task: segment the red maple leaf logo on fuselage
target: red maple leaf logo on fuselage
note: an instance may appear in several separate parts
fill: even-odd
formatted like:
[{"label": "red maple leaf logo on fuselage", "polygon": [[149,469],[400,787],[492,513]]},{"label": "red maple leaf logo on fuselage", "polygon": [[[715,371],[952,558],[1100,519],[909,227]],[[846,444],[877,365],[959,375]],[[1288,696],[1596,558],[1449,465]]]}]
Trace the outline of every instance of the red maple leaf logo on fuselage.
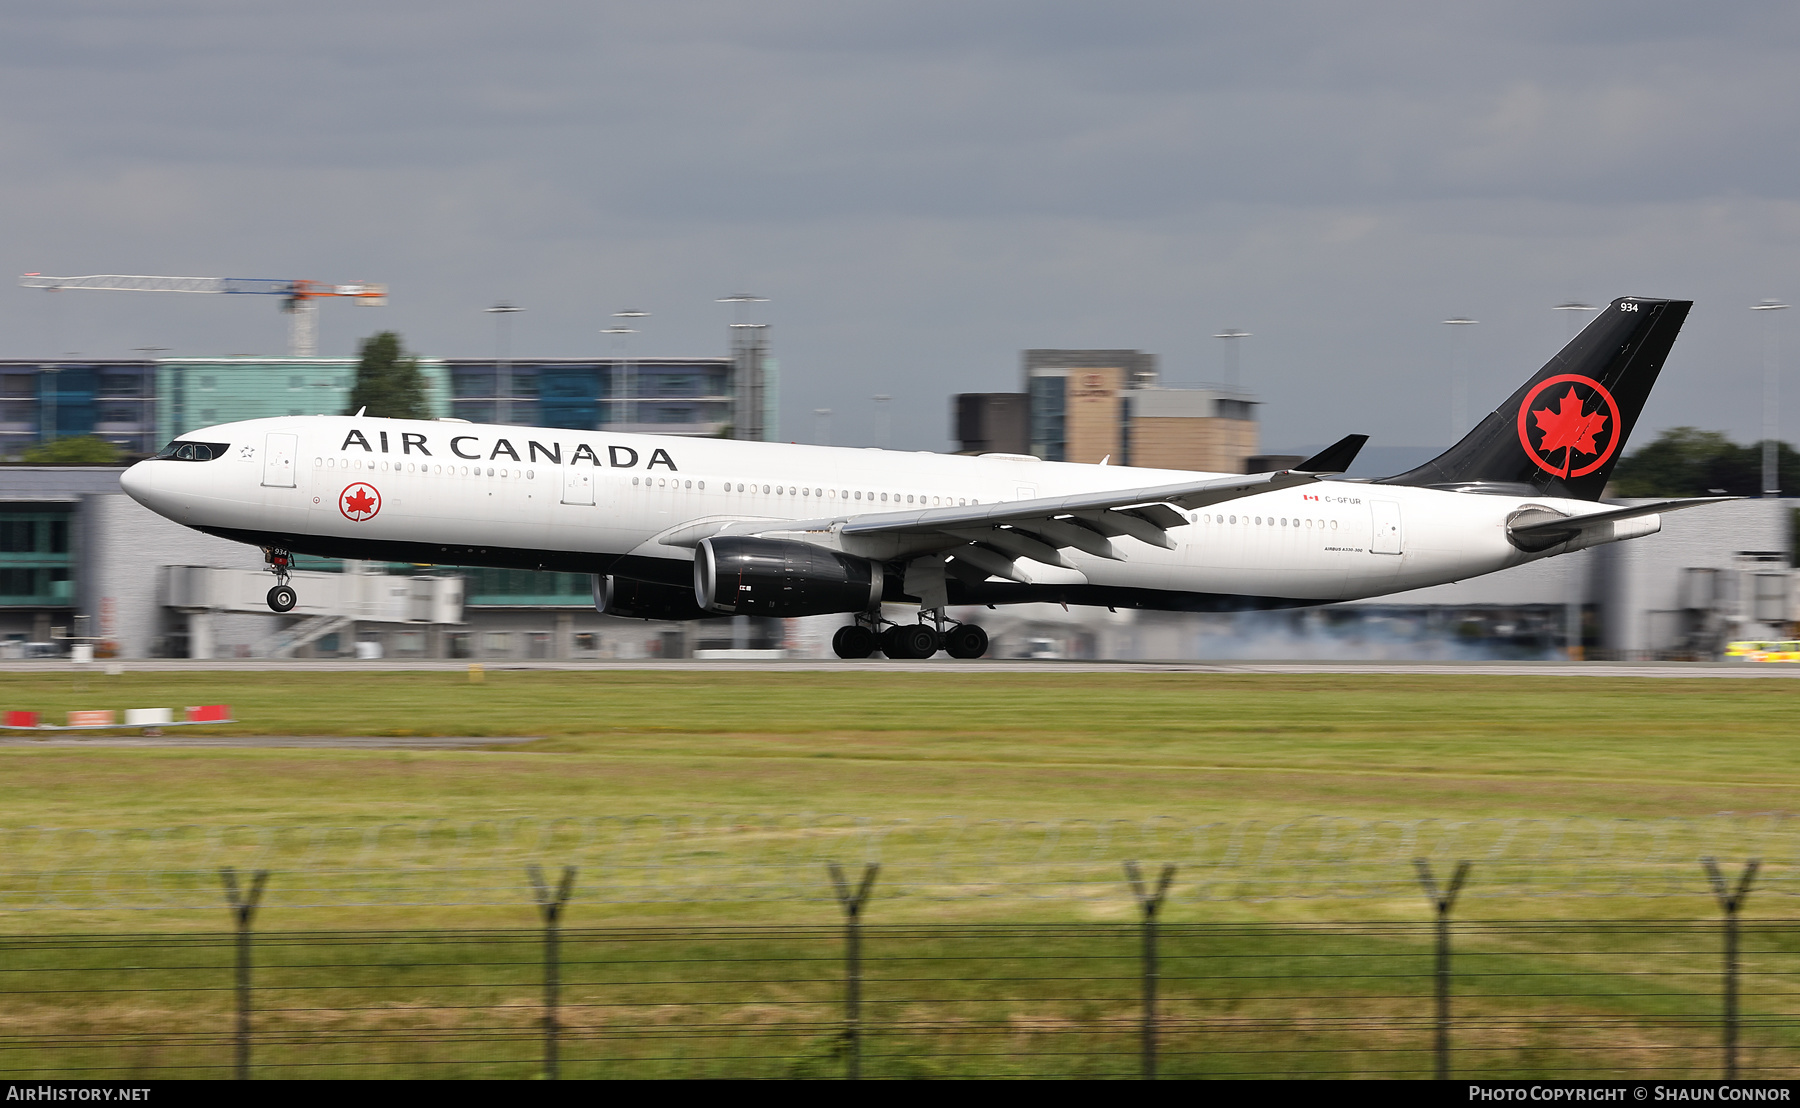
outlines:
[{"label": "red maple leaf logo on fuselage", "polygon": [[349,487],[340,495],[340,507],[343,514],[351,520],[360,522],[373,517],[380,509],[380,495],[371,486],[364,484],[357,484]]},{"label": "red maple leaf logo on fuselage", "polygon": [[1572,454],[1596,455],[1601,450],[1594,436],[1604,431],[1608,418],[1599,407],[1591,413],[1582,413],[1582,402],[1572,385],[1555,408],[1536,409],[1532,413],[1542,434],[1539,452],[1547,458],[1557,451],[1564,451],[1564,476],[1573,468]]}]

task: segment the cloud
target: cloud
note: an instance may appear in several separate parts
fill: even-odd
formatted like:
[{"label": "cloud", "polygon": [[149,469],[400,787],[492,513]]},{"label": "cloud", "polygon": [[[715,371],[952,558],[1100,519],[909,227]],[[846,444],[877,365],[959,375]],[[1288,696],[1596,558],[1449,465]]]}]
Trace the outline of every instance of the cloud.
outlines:
[{"label": "cloud", "polygon": [[[1468,349],[1477,402],[1541,363],[1564,335],[1553,302],[1639,293],[1701,300],[1645,421],[1667,400],[1679,419],[1756,434],[1761,343],[1742,305],[1794,289],[1797,12],[1786,5],[1562,4],[822,3],[316,3],[300,8],[177,0],[152,6],[120,1],[41,6],[0,15],[0,143],[7,251],[17,270],[176,272],[388,281],[395,299],[380,320],[429,353],[470,356],[493,349],[485,306],[502,295],[528,306],[514,333],[520,353],[595,353],[607,312],[629,304],[653,311],[638,348],[662,353],[723,351],[726,314],[712,299],[744,287],[768,295],[792,426],[812,407],[833,407],[839,442],[873,436],[872,393],[893,393],[896,442],[945,446],[949,392],[1016,387],[1019,348],[1110,344],[1155,350],[1176,379],[1217,376],[1216,329],[1246,327],[1245,380],[1265,393],[1268,443],[1327,441],[1352,428],[1394,444],[1447,438],[1447,341],[1435,321],[1457,313],[1482,318]],[[278,349],[280,320],[234,305],[63,298],[53,324],[43,297],[0,297],[0,322],[22,356],[69,348],[120,356],[143,344],[214,353]],[[326,348],[346,352],[376,318],[325,309]]]}]

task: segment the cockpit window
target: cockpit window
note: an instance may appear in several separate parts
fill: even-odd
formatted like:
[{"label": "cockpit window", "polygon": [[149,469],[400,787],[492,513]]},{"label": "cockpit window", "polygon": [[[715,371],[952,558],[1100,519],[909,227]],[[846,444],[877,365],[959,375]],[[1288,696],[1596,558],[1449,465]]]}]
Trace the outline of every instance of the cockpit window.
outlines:
[{"label": "cockpit window", "polygon": [[229,448],[229,443],[210,443],[173,440],[154,457],[161,459],[188,461],[209,461],[223,456]]}]

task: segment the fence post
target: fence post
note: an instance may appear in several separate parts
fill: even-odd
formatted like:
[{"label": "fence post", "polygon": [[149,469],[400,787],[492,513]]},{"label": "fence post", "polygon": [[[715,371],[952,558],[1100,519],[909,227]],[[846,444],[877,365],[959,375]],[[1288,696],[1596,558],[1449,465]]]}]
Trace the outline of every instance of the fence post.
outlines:
[{"label": "fence post", "polygon": [[268,870],[258,870],[252,875],[248,889],[240,889],[237,874],[233,867],[223,867],[220,871],[228,902],[233,914],[236,934],[236,963],[235,968],[236,996],[235,1078],[248,1081],[251,1055],[251,955],[250,940],[252,920],[261,898],[269,874]]},{"label": "fence post", "polygon": [[565,866],[559,885],[553,891],[547,886],[541,866],[534,864],[528,867],[528,873],[544,923],[544,1070],[546,1080],[557,1080],[559,1075],[558,1039],[559,973],[560,961],[559,938],[559,922],[562,911],[570,898],[576,873],[576,866]]},{"label": "fence post", "polygon": [[1176,865],[1164,863],[1155,891],[1148,891],[1141,878],[1137,861],[1126,861],[1124,867],[1131,887],[1142,913],[1142,1012],[1141,1035],[1141,1077],[1153,1081],[1157,1075],[1156,1068],[1157,1026],[1156,1005],[1159,980],[1157,949],[1157,914],[1176,873]]},{"label": "fence post", "polygon": [[1436,911],[1436,953],[1435,968],[1436,1008],[1434,1053],[1435,1057],[1435,1079],[1442,1081],[1449,1080],[1450,1028],[1450,961],[1451,955],[1449,918],[1452,907],[1470,869],[1470,863],[1465,860],[1458,863],[1447,887],[1441,890],[1437,886],[1429,862],[1422,858],[1415,858],[1414,863],[1420,883]]},{"label": "fence post", "polygon": [[860,1006],[861,978],[860,937],[860,914],[869,897],[880,867],[878,863],[866,863],[859,887],[852,892],[839,865],[831,861],[828,868],[838,900],[845,913],[846,962],[845,1038],[847,1078],[853,1080],[860,1079],[861,1047]]},{"label": "fence post", "polygon": [[1700,859],[1715,896],[1724,912],[1724,1018],[1723,1039],[1725,1079],[1729,1081],[1738,1079],[1739,983],[1739,914],[1760,864],[1760,859],[1750,858],[1741,874],[1735,892],[1730,890],[1724,876],[1713,857],[1708,856]]}]

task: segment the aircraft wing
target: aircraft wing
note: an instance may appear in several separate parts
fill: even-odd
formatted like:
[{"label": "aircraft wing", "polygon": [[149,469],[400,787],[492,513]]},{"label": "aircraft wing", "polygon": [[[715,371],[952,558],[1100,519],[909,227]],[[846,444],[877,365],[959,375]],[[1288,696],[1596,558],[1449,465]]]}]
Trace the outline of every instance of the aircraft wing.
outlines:
[{"label": "aircraft wing", "polygon": [[1292,470],[988,504],[840,515],[804,520],[701,520],[674,529],[657,540],[664,545],[695,546],[710,536],[779,534],[795,538],[832,535],[847,549],[891,548],[880,557],[929,558],[966,578],[979,581],[991,575],[1019,581],[1029,580],[1014,564],[1020,558],[1071,569],[1075,568],[1060,551],[1073,548],[1101,558],[1123,560],[1112,540],[1126,536],[1166,549],[1175,546],[1167,531],[1190,522],[1183,512],[1247,496],[1317,482],[1321,476],[1345,468],[1367,437],[1353,434]]}]

